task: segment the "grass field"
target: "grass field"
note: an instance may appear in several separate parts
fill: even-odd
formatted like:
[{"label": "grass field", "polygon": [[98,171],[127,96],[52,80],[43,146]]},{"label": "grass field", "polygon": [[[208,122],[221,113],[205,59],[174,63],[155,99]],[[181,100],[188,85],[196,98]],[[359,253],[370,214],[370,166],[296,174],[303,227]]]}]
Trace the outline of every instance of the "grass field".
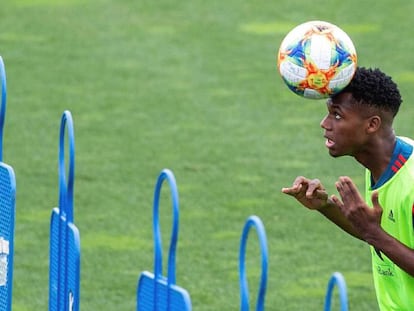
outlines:
[{"label": "grass field", "polygon": [[[8,82],[8,106],[5,126],[4,161],[14,167],[17,184],[13,311],[47,310],[48,301],[49,231],[50,213],[58,201],[58,136],[61,113],[69,108],[74,118],[76,147],[75,220],[81,235],[81,310],[134,310],[136,285],[140,272],[153,269],[152,208],[154,184],[160,171],[167,167],[175,173],[180,197],[180,233],[177,252],[177,283],[190,292],[194,311],[239,310],[238,256],[240,233],[247,217],[254,214],[262,218],[268,236],[269,266],[266,310],[322,310],[327,281],[333,271],[342,271],[348,285],[350,307],[356,311],[377,310],[371,275],[368,246],[347,236],[317,214],[305,210],[279,192],[282,187],[290,184],[297,175],[320,178],[332,193],[337,176],[349,175],[363,188],[363,169],[349,158],[331,159],[325,149],[319,123],[325,112],[324,102],[304,100],[287,90],[277,73],[275,56],[283,36],[297,24],[314,19],[326,20],[341,26],[352,38],[357,48],[360,65],[382,68],[398,82],[405,101],[394,125],[398,134],[412,137],[414,67],[412,57],[414,42],[411,37],[414,2],[397,0],[391,6],[377,1],[327,1],[322,5],[307,1],[253,1],[89,0],[4,0],[0,8],[0,53],[5,60]],[[248,245],[247,264],[251,294],[254,301],[260,272],[258,243],[253,237]],[[171,225],[171,210],[166,186],[161,201],[163,246],[166,255]]]}]

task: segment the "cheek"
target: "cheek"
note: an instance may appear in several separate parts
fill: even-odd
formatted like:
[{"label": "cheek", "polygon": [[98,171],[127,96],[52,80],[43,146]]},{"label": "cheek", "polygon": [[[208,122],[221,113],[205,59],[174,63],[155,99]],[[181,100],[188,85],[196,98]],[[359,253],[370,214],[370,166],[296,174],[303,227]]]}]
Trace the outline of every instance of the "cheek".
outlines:
[{"label": "cheek", "polygon": [[355,117],[352,120],[348,119],[344,122],[341,122],[341,127],[344,132],[351,133],[354,135],[365,135],[366,125],[366,123],[359,119]]},{"label": "cheek", "polygon": [[361,144],[365,142],[367,136],[366,135],[365,127],[360,124],[348,124],[347,126],[343,127],[340,129],[338,129],[338,134],[341,138],[341,140],[344,140],[348,142],[347,144]]},{"label": "cheek", "polygon": [[352,139],[352,137],[356,135],[357,130],[354,125],[341,120],[338,122],[334,122],[333,131],[334,129],[335,135],[335,136],[340,137],[343,139],[345,138]]}]

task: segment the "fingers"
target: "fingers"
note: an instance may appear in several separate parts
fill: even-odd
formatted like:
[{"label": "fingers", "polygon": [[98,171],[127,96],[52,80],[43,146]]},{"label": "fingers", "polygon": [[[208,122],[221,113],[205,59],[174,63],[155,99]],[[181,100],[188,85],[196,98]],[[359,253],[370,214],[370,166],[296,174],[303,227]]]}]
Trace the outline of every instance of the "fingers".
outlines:
[{"label": "fingers", "polygon": [[332,194],[331,199],[335,205],[339,207],[341,209],[343,209],[344,206],[342,202],[337,196],[333,195]]},{"label": "fingers", "polygon": [[323,207],[327,205],[328,199],[328,195],[321,182],[317,179],[310,180],[302,176],[300,176],[295,179],[292,186],[288,188],[282,188],[282,192],[289,195],[293,196],[297,200],[303,205],[308,208],[314,210],[319,210]]},{"label": "fingers", "polygon": [[309,181],[308,186],[306,192],[306,197],[309,198],[315,197],[319,198],[326,199],[328,195],[327,194],[324,187],[321,183],[319,179],[314,179]]},{"label": "fingers", "polygon": [[335,184],[336,187],[338,191],[343,192],[349,192],[352,185],[353,184],[350,178],[345,176],[341,176],[343,177],[339,177],[338,181]]},{"label": "fingers", "polygon": [[344,176],[339,178],[337,182],[335,184],[338,191],[344,204],[347,205],[347,203],[349,203],[363,200],[356,186],[350,178],[346,176]]},{"label": "fingers", "polygon": [[288,187],[282,188],[282,192],[288,194],[293,195],[297,194],[301,191],[303,187],[301,186],[304,184],[306,184],[306,178],[302,177],[304,176],[300,176],[296,178],[291,187]]},{"label": "fingers", "polygon": [[328,195],[325,190],[319,179],[313,179],[311,180],[302,176],[296,178],[291,187],[282,188],[282,192],[294,196],[304,196],[308,198],[312,198],[327,199]]},{"label": "fingers", "polygon": [[377,191],[374,191],[371,198],[373,205],[374,209],[371,209],[366,203],[364,199],[361,195],[356,186],[349,177],[340,177],[336,184],[337,189],[341,198],[342,202],[340,205],[338,197],[334,202],[338,205],[344,215],[348,218],[350,214],[358,215],[359,219],[362,214],[371,214],[375,210],[375,214],[379,215],[382,214],[382,209],[380,205]]}]

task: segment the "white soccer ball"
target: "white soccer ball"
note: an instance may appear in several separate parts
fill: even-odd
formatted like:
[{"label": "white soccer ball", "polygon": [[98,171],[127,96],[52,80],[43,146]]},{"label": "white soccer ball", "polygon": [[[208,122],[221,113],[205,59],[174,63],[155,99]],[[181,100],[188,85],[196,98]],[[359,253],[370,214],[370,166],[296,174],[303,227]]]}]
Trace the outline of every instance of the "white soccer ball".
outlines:
[{"label": "white soccer ball", "polygon": [[349,36],[341,29],[337,26],[327,22],[321,21],[310,21],[299,25],[289,32],[283,40],[278,51],[277,62],[277,66],[280,74],[289,89],[295,93],[306,98],[315,99],[319,99],[326,98],[340,91],[349,84],[356,70],[357,64],[357,54],[353,43]]}]

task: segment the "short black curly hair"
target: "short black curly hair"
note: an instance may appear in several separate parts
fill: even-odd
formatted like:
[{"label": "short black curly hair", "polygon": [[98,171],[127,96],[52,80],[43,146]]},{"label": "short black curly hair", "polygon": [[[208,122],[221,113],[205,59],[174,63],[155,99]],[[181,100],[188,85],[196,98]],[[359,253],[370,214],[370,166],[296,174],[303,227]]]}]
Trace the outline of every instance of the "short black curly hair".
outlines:
[{"label": "short black curly hair", "polygon": [[387,75],[378,68],[375,69],[362,67],[357,67],[355,74],[348,86],[344,88],[341,92],[350,92],[356,101],[362,104],[367,104],[371,106],[389,111],[395,116],[398,112],[400,106],[402,102],[402,98],[400,93],[398,87],[391,77]]}]

